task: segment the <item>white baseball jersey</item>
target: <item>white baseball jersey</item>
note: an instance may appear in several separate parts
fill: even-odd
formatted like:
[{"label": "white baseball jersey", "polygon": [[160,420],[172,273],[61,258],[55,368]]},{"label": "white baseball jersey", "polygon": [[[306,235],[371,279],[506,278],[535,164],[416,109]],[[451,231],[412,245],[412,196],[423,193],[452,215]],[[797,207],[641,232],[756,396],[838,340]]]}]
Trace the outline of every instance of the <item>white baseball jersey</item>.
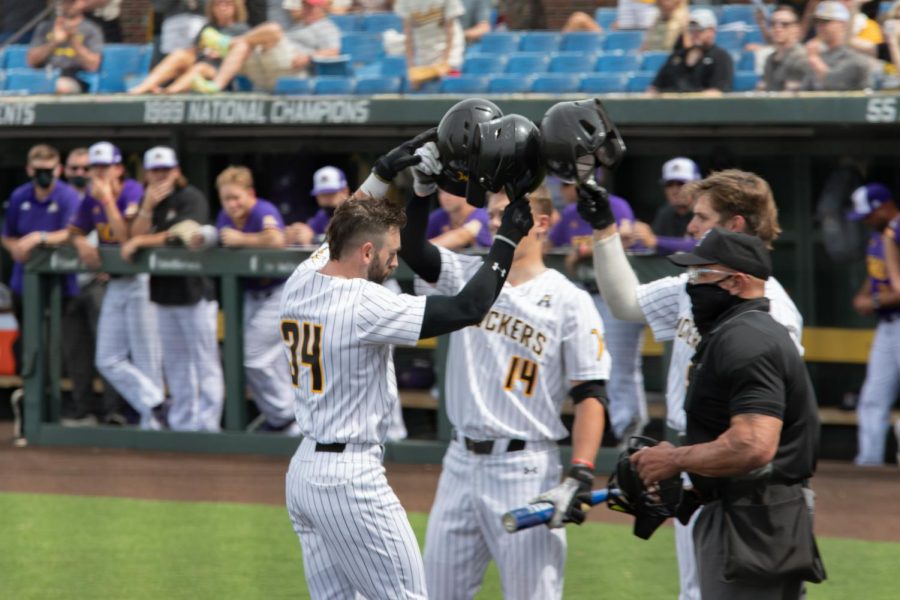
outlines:
[{"label": "white baseball jersey", "polygon": [[[447,360],[448,372],[464,372],[466,376],[449,377],[445,386],[448,416],[455,427],[468,438],[483,440],[511,438],[537,441],[562,439],[569,434],[560,419],[561,406],[573,381],[609,379],[610,359],[603,340],[603,325],[591,297],[558,272],[550,269],[518,287],[506,284],[488,314],[479,325],[467,327],[451,334]],[[418,281],[417,292],[455,295],[483,264],[482,257],[458,254],[440,247],[441,274],[434,288]]]},{"label": "white baseball jersey", "polygon": [[280,318],[281,335],[290,364],[295,401],[295,412],[302,435],[324,443],[383,443],[398,396],[391,345],[415,345],[419,338],[424,315],[425,298],[391,292],[382,285],[359,278],[346,279],[319,274],[318,270],[329,260],[328,245],[324,245],[299,266],[286,283],[281,301]]},{"label": "white baseball jersey", "polygon": [[[637,299],[657,341],[674,341],[666,385],[667,425],[681,433],[686,432],[686,418],[683,407],[687,388],[687,371],[700,337],[693,320],[690,298],[686,291],[687,274],[663,278],[637,287]],[[782,286],[774,277],[770,277],[765,283],[765,295],[770,301],[770,315],[786,328],[802,357],[804,351],[801,341],[803,322],[801,314]]]}]

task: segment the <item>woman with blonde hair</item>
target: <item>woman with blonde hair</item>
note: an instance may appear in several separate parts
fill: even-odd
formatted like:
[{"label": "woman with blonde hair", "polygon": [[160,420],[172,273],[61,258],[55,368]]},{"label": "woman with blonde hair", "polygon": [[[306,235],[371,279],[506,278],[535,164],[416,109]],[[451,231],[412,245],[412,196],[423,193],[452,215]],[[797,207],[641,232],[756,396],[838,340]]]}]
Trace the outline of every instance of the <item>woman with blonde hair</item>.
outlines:
[{"label": "woman with blonde hair", "polygon": [[678,44],[679,40],[683,38],[688,26],[689,20],[688,0],[656,0],[659,13],[656,19],[646,32],[640,51],[664,51],[671,52]]},{"label": "woman with blonde hair", "polygon": [[201,47],[200,40],[204,29],[212,28],[226,35],[240,35],[249,30],[247,23],[247,9],[244,0],[208,0],[206,7],[207,25],[201,30],[191,48],[174,50],[163,59],[140,84],[130,89],[128,94],[165,93],[170,94],[188,92],[191,88],[191,83],[198,74],[209,78],[213,77],[223,59],[210,48]]}]

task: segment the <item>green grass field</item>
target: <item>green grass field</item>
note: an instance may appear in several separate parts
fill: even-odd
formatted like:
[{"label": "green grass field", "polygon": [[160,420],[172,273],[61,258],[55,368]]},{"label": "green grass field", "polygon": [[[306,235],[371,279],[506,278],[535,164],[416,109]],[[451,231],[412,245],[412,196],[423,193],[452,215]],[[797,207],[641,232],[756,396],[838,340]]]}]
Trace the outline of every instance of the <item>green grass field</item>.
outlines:
[{"label": "green grass field", "polygon": [[[171,502],[24,494],[0,494],[0,597],[19,599],[57,598],[74,599],[173,599],[308,598],[302,572],[300,548],[283,508],[257,505]],[[671,528],[661,528],[649,542],[637,539],[623,526],[590,524],[570,529],[565,598],[578,599],[660,599],[677,597],[677,577]],[[819,540],[830,578],[825,584],[810,587],[810,599],[898,599],[895,576],[900,560],[900,544],[828,538]],[[497,573],[491,568],[479,598],[502,598]],[[426,515],[415,514],[410,517],[420,540],[424,537]]]}]

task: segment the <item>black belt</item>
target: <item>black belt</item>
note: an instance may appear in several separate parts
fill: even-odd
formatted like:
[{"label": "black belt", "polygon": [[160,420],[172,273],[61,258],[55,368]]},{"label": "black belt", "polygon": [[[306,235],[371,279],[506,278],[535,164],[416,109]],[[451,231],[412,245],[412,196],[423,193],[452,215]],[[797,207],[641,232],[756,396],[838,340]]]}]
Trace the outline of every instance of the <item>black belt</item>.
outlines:
[{"label": "black belt", "polygon": [[900,319],[900,313],[893,312],[895,313],[889,313],[884,315],[880,315],[879,318],[881,321],[890,323],[896,320]]},{"label": "black belt", "polygon": [[344,451],[347,445],[346,443],[321,443],[317,442],[315,448],[315,452],[340,453]]},{"label": "black belt", "polygon": [[[488,440],[478,441],[465,437],[463,438],[466,449],[476,454],[483,455],[488,455],[493,453],[495,440]],[[524,450],[526,446],[526,441],[519,439],[510,439],[505,452],[514,452]]]}]

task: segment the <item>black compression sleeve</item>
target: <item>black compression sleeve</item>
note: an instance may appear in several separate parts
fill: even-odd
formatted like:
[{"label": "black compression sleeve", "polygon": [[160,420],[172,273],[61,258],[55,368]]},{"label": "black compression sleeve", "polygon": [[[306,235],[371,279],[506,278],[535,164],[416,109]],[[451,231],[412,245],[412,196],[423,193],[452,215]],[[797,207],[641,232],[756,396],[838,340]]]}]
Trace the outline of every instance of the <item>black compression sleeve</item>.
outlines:
[{"label": "black compression sleeve", "polygon": [[401,232],[401,249],[399,255],[407,264],[414,273],[429,283],[436,283],[439,277],[441,268],[441,260],[439,250],[426,239],[426,233],[429,211],[435,193],[428,198],[422,198],[412,194],[406,208],[407,223]]},{"label": "black compression sleeve", "polygon": [[496,238],[483,264],[456,296],[429,296],[426,300],[423,322],[420,338],[428,338],[458,330],[466,326],[477,324],[483,319],[501,291],[509,271],[515,250],[511,242]]}]

